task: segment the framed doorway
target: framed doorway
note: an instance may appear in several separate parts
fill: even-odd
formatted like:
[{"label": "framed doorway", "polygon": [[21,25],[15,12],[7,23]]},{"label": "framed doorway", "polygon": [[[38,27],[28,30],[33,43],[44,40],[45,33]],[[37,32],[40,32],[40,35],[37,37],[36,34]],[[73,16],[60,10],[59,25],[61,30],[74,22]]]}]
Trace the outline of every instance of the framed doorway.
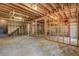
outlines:
[{"label": "framed doorway", "polygon": [[7,20],[0,20],[0,37],[5,36],[8,34],[8,25]]},{"label": "framed doorway", "polygon": [[39,20],[41,21],[37,21],[37,32],[39,36],[40,34],[43,35],[44,33],[44,20]]}]

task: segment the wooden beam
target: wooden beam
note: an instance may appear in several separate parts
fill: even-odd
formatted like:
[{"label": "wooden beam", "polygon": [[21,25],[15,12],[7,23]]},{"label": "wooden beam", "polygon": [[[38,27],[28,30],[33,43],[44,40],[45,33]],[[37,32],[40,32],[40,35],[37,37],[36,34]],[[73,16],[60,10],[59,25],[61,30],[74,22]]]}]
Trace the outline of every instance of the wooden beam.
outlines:
[{"label": "wooden beam", "polygon": [[33,15],[32,13],[26,10],[23,10],[23,9],[19,7],[14,4],[10,3],[12,4],[8,3],[10,4],[4,4],[4,5],[9,7],[12,8],[14,9],[12,10],[17,10],[22,12],[20,13],[24,12],[22,13],[27,13],[27,15],[30,15],[28,16]]},{"label": "wooden beam", "polygon": [[[26,9],[32,12],[43,16],[44,14],[37,11],[31,8],[24,4],[20,3],[19,4],[21,5],[25,7],[26,7]],[[37,6],[38,8],[39,3]]]},{"label": "wooden beam", "polygon": [[[20,13],[24,15],[28,16],[32,19],[34,19],[33,16],[34,16],[33,13],[31,15],[28,11],[28,13],[20,8],[16,7],[11,4],[1,4],[2,6],[9,10],[15,10],[15,12]],[[35,16],[35,18],[37,17],[39,16]]]},{"label": "wooden beam", "polygon": [[[40,3],[39,5],[40,5],[42,9],[43,7],[46,12],[46,16],[48,12],[49,14],[50,12],[50,11]],[[44,14],[44,16],[45,16],[45,15]]]},{"label": "wooden beam", "polygon": [[26,8],[19,4],[11,4],[22,9],[30,13],[31,15],[30,19],[31,17],[31,19],[35,19],[39,17],[41,17],[41,15],[35,13],[29,10],[25,9]]},{"label": "wooden beam", "polygon": [[[54,16],[58,17],[58,16],[55,12],[55,8],[52,8],[54,7],[50,5],[52,4],[46,3],[46,6],[43,6],[49,11],[48,15],[49,13],[51,17],[52,16],[55,17]],[[50,10],[46,8],[48,8],[49,6]],[[43,3],[43,5],[44,5],[44,4]],[[55,18],[53,18],[53,19],[54,19]]]},{"label": "wooden beam", "polygon": [[57,4],[59,5],[62,12],[65,17],[67,18],[67,16],[64,9],[65,6],[62,7],[61,4]]},{"label": "wooden beam", "polygon": [[14,4],[11,5],[13,5],[20,8],[25,11],[30,12],[28,13],[35,15],[33,16],[38,16],[39,14],[34,13],[34,12],[27,9],[28,8],[23,5],[24,4],[19,4],[18,3]]},{"label": "wooden beam", "polygon": [[58,17],[58,14],[57,16],[58,13],[56,15],[55,9],[51,4],[47,3],[47,4],[51,9],[51,14],[52,14]]},{"label": "wooden beam", "polygon": [[12,11],[14,10],[15,12],[20,13],[26,15],[26,13],[29,17],[31,15],[19,9],[17,9],[9,4],[0,4],[1,7],[3,7],[11,12]]},{"label": "wooden beam", "polygon": [[[4,14],[5,12],[7,16],[10,17],[10,15],[11,17],[10,12],[12,12],[12,10],[1,4],[0,5],[0,11],[3,11]],[[25,18],[29,18],[27,16],[21,13],[15,11],[15,16],[19,16]]]},{"label": "wooden beam", "polygon": [[63,18],[56,6],[56,4],[52,4],[52,5],[55,9],[56,11],[54,12],[58,12],[57,13],[61,19],[62,18]]}]

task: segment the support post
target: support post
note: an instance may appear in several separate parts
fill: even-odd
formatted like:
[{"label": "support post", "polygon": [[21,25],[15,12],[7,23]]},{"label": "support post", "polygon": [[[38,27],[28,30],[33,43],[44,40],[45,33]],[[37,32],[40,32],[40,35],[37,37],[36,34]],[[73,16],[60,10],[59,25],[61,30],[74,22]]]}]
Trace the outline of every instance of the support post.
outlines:
[{"label": "support post", "polygon": [[44,22],[44,29],[45,37],[47,37],[48,28],[47,19],[45,19]]},{"label": "support post", "polygon": [[35,21],[35,27],[34,32],[35,30],[35,35],[37,35],[37,21]]},{"label": "support post", "polygon": [[77,46],[79,46],[79,13],[77,13],[77,21],[78,25],[77,23],[78,28],[78,32],[77,36],[78,36],[77,42]]},{"label": "support post", "polygon": [[28,23],[27,27],[28,31],[27,29],[28,35],[29,37],[29,32],[30,24]]}]

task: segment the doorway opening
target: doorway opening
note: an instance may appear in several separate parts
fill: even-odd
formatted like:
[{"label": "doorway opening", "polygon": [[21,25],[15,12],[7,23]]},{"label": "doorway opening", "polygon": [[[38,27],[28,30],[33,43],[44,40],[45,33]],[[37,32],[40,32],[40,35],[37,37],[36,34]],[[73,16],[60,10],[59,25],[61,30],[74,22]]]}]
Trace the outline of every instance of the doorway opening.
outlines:
[{"label": "doorway opening", "polygon": [[8,25],[6,20],[0,20],[0,37],[7,36],[8,30]]}]

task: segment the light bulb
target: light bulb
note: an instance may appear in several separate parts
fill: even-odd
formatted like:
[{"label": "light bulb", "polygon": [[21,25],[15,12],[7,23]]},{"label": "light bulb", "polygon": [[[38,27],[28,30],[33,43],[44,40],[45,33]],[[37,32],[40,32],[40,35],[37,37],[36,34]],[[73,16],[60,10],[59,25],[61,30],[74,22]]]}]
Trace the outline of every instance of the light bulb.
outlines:
[{"label": "light bulb", "polygon": [[37,10],[37,2],[34,7],[35,10]]},{"label": "light bulb", "polygon": [[35,10],[37,10],[37,6],[35,6]]}]

